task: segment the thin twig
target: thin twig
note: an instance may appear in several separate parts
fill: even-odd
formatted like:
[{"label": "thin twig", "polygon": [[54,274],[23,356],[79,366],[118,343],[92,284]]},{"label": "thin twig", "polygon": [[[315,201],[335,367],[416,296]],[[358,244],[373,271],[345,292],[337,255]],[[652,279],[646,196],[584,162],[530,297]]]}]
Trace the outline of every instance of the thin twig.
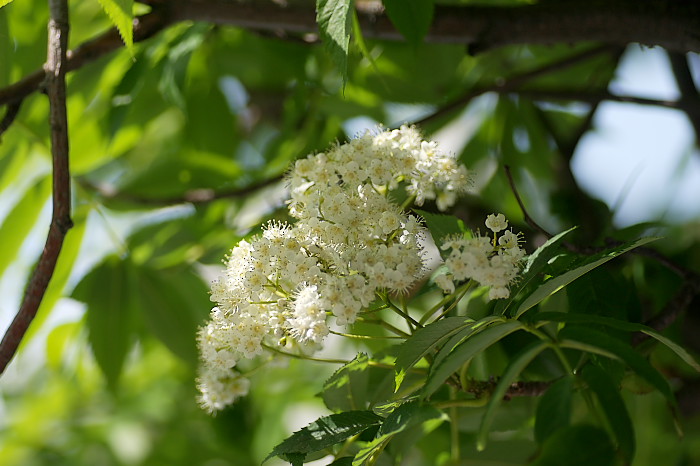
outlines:
[{"label": "thin twig", "polygon": [[535,100],[542,100],[546,101],[557,100],[584,102],[595,104],[604,101],[610,101],[624,103],[629,103],[675,109],[682,109],[681,101],[664,100],[625,95],[614,94],[606,90],[595,92],[590,92],[574,90],[519,89],[508,92]]},{"label": "thin twig", "polygon": [[161,197],[157,198],[134,195],[126,192],[117,191],[111,188],[94,184],[83,178],[77,180],[80,185],[89,190],[96,192],[105,199],[115,199],[142,205],[161,206],[166,206],[186,203],[199,204],[211,202],[219,199],[236,198],[245,196],[277,183],[282,180],[283,175],[279,175],[248,186],[228,190],[216,191],[212,189],[198,189],[190,190],[179,196]]},{"label": "thin twig", "polygon": [[[64,71],[72,71],[80,68],[123,46],[123,42],[117,30],[113,28],[81,44],[76,48],[66,53],[66,59],[63,65]],[[45,70],[39,69],[26,76],[21,80],[0,90],[0,105],[11,103],[25,98],[40,89],[45,81]],[[172,23],[167,10],[157,9],[150,13],[134,19],[134,43],[140,42],[153,36]]]},{"label": "thin twig", "polygon": [[7,104],[5,113],[0,123],[0,142],[2,136],[9,128],[14,121],[18,114],[22,103],[23,99],[18,99],[18,100],[11,102]]},{"label": "thin twig", "polygon": [[517,189],[509,166],[504,164],[504,170],[508,180],[509,184],[519,206],[523,214],[525,222],[532,228],[538,231],[548,238],[552,238],[553,235],[548,232],[535,221],[529,214],[521,198]]},{"label": "thin twig", "polygon": [[30,280],[19,310],[0,343],[0,374],[4,371],[16,352],[23,337],[37,312],[54,271],[66,234],[72,226],[70,215],[70,176],[68,158],[69,153],[65,79],[69,24],[67,0],[49,0],[50,18],[48,28],[48,50],[46,68],[46,89],[50,104],[49,119],[51,130],[51,146],[53,166],[53,206],[52,217],[44,249]]},{"label": "thin twig", "polygon": [[692,76],[685,54],[676,52],[668,52],[671,67],[681,95],[679,102],[680,106],[687,115],[694,129],[696,136],[696,141],[700,141],[700,95]]},{"label": "thin twig", "polygon": [[482,88],[472,89],[463,95],[440,107],[436,112],[412,123],[418,126],[421,126],[436,119],[449,114],[464,107],[475,98],[489,92],[504,93],[508,93],[518,89],[533,79],[559,71],[601,55],[618,49],[605,45],[593,47],[584,51],[568,56],[561,60],[549,63],[537,68],[500,80],[495,80],[494,84]]}]

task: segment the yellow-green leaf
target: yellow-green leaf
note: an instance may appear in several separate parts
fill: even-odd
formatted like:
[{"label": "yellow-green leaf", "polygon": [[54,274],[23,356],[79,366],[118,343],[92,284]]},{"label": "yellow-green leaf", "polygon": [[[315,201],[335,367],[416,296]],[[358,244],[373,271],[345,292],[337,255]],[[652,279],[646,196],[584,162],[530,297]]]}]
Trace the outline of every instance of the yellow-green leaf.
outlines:
[{"label": "yellow-green leaf", "polygon": [[133,0],[99,0],[102,7],[109,17],[111,21],[117,29],[128,50],[133,54]]}]

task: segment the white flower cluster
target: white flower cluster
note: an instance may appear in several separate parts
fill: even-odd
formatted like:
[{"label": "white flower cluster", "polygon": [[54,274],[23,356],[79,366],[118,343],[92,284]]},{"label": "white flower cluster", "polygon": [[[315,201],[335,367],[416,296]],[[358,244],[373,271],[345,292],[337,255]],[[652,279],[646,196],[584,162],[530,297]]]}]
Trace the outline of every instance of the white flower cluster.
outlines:
[{"label": "white flower cluster", "polygon": [[337,325],[352,324],[360,310],[370,305],[379,290],[405,292],[423,273],[423,252],[419,242],[422,228],[417,218],[407,214],[388,196],[401,183],[418,204],[433,198],[441,210],[451,206],[467,185],[467,171],[454,158],[438,153],[435,143],[423,141],[416,128],[404,127],[397,130],[365,135],[328,151],[297,161],[289,176],[291,196],[289,211],[298,221],[292,225],[270,222],[259,237],[239,243],[228,256],[225,274],[212,284],[211,298],[216,304],[209,322],[199,333],[198,341],[202,364],[198,385],[201,405],[213,413],[247,393],[248,381],[233,369],[240,360],[262,354],[266,348],[283,347],[289,350],[315,350],[329,333],[329,316],[333,316]]},{"label": "white flower cluster", "polygon": [[449,273],[437,276],[435,283],[446,293],[452,293],[455,289],[455,281],[460,282],[471,279],[484,286],[490,286],[489,299],[508,298],[510,294],[508,286],[514,282],[520,270],[520,261],[525,255],[525,251],[519,247],[519,235],[507,230],[508,222],[503,214],[492,214],[487,217],[485,224],[493,233],[493,238],[477,235],[471,238],[457,237],[448,238],[443,242],[441,249],[450,250],[449,257],[444,261]]}]

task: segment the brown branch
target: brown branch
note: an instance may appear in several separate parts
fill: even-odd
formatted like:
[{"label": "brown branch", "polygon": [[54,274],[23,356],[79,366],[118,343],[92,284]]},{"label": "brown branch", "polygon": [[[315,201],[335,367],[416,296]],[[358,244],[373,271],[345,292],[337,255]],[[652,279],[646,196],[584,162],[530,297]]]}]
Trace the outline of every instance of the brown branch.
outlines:
[{"label": "brown branch", "polygon": [[22,100],[14,101],[8,104],[4,115],[0,123],[0,142],[2,136],[9,128],[14,121],[19,112],[21,106]]},{"label": "brown branch", "polygon": [[[678,0],[674,2],[623,0],[612,2],[577,1],[545,2],[540,4],[504,7],[459,5],[455,6],[436,5],[432,26],[425,40],[431,42],[471,44],[471,50],[489,48],[511,44],[545,44],[595,41],[620,47],[632,42],[662,46],[675,51],[700,51],[700,2]],[[284,7],[274,2],[236,2],[225,0],[147,0],[153,9],[151,13],[134,19],[134,42],[143,41],[175,22],[193,20],[270,32],[290,34],[317,33],[314,2],[294,3]],[[67,70],[74,70],[122,46],[122,42],[117,32],[113,29],[68,53]],[[366,37],[393,40],[404,40],[381,10],[366,1],[357,6],[363,33]],[[16,101],[36,91],[42,83],[44,73],[39,69],[13,85],[0,90],[0,105]]]},{"label": "brown branch", "polygon": [[[112,29],[94,38],[83,43],[73,50],[66,52],[66,60],[63,67],[67,71],[74,71],[123,46],[123,42],[116,29]],[[21,80],[7,87],[0,90],[0,105],[9,104],[20,101],[40,89],[45,81],[45,70],[37,70]],[[170,24],[168,11],[158,9],[146,15],[134,19],[134,42],[140,42],[153,36]]]},{"label": "brown branch", "polygon": [[604,45],[602,46],[596,46],[586,50],[566,57],[560,60],[549,63],[537,68],[500,80],[496,80],[492,85],[481,88],[472,89],[463,95],[442,106],[433,113],[413,123],[420,126],[451,113],[464,107],[475,98],[489,92],[495,92],[501,94],[514,92],[533,79],[562,70],[593,58],[605,53],[615,52],[619,49]]},{"label": "brown branch", "polygon": [[65,80],[69,25],[67,0],[49,0],[50,18],[48,28],[48,53],[46,67],[46,89],[50,104],[49,117],[51,132],[51,143],[53,166],[53,205],[52,218],[45,246],[38,263],[29,283],[19,310],[0,343],[0,374],[4,371],[16,352],[23,337],[36,314],[55,268],[65,236],[72,225],[70,214],[70,176],[68,162],[68,134],[66,104],[66,91]]},{"label": "brown branch", "polygon": [[611,101],[625,103],[632,103],[642,105],[658,106],[666,108],[684,109],[680,101],[673,101],[614,94],[606,90],[595,92],[589,92],[574,90],[552,90],[521,89],[508,92],[539,101],[550,101],[555,100],[583,102],[594,104],[604,101]]},{"label": "brown branch", "polygon": [[201,204],[210,202],[221,199],[234,198],[242,197],[274,184],[282,180],[283,176],[281,175],[267,179],[256,184],[234,189],[222,191],[216,191],[212,189],[196,189],[190,190],[179,196],[163,197],[148,197],[131,194],[126,192],[116,191],[113,188],[94,184],[84,179],[77,180],[80,185],[84,188],[96,192],[102,197],[106,199],[112,199],[129,202],[142,205],[157,206],[166,206],[186,203]]},{"label": "brown branch", "polygon": [[[554,381],[518,381],[514,382],[509,386],[504,395],[503,400],[507,401],[516,397],[538,397],[544,394]],[[470,380],[467,387],[462,387],[460,383],[455,381],[448,381],[449,384],[467,393],[473,394],[477,399],[492,395],[498,383],[498,379],[494,377],[489,380]]]},{"label": "brown branch", "polygon": [[504,164],[504,170],[508,180],[509,184],[519,206],[523,214],[525,222],[532,228],[538,231],[542,234],[549,239],[554,236],[548,232],[535,221],[529,214],[521,198],[517,189],[509,166]]},{"label": "brown branch", "polygon": [[694,129],[696,140],[700,146],[700,95],[694,81],[688,64],[687,57],[682,53],[673,52],[668,53],[673,73],[681,95],[679,102],[680,106],[687,115]]},{"label": "brown branch", "polygon": [[[700,3],[690,0],[669,2],[660,0],[640,2],[636,0],[619,0],[612,2],[577,0],[562,2],[542,2],[537,4],[512,6],[436,5],[431,28],[424,40],[431,42],[472,44],[472,50],[482,50],[510,44],[545,44],[596,41],[623,46],[633,42],[651,45],[660,45],[670,50],[685,51],[700,51]],[[300,34],[316,32],[314,2],[290,2],[285,8],[273,2],[236,2],[225,0],[180,0],[174,10],[176,20],[193,20],[265,31],[283,31]],[[389,40],[404,40],[376,3],[358,2],[359,19],[365,37]]]}]

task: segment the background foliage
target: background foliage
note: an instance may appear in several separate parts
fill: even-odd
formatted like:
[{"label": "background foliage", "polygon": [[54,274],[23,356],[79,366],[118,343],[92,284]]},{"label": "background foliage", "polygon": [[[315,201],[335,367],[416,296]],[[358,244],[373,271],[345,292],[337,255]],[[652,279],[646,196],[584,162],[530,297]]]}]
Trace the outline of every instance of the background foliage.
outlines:
[{"label": "background foliage", "polygon": [[[566,260],[586,260],[588,247],[615,246],[646,233],[664,237],[650,245],[659,252],[624,256],[594,270],[537,306],[540,312],[559,311],[653,325],[691,352],[698,351],[698,222],[668,219],[620,229],[613,221],[614,211],[579,187],[569,165],[582,135],[594,129],[591,121],[600,101],[616,98],[607,91],[623,51],[620,46],[586,42],[544,45],[512,45],[473,51],[461,44],[424,42],[435,7],[432,2],[383,2],[404,41],[360,37],[353,2],[319,1],[317,15],[325,45],[313,34],[278,33],[189,21],[175,22],[144,42],[132,39],[131,12],[157,11],[160,2],[100,1],[71,2],[71,49],[116,25],[127,47],[104,55],[68,75],[68,108],[74,227],[68,234],[54,277],[20,352],[1,380],[0,463],[9,465],[58,464],[258,464],[293,430],[331,411],[355,409],[330,389],[316,396],[336,368],[293,361],[255,374],[252,394],[213,419],[195,404],[196,330],[209,313],[208,280],[228,250],[267,219],[286,219],[282,177],[291,161],[353,136],[366,117],[390,127],[417,121],[428,135],[449,129],[467,134],[457,157],[476,173],[473,192],[452,213],[476,229],[488,212],[502,211],[526,233],[530,252],[547,239],[523,216],[502,166],[509,165],[529,212],[552,234],[579,225],[567,238],[584,255],[554,263],[551,273],[573,267]],[[700,463],[699,376],[663,345],[646,344],[627,361],[638,376],[625,375],[622,365],[603,358],[582,375],[597,397],[591,402],[600,407],[602,430],[586,425],[565,426],[583,416],[581,399],[572,399],[571,380],[563,377],[541,397],[514,397],[491,414],[485,406],[459,410],[459,443],[464,464],[573,464],[585,464],[618,448],[616,461],[642,465]],[[39,255],[48,222],[51,187],[48,105],[43,94],[28,95],[0,143],[0,265],[3,321],[9,321],[19,305],[22,289]],[[41,68],[46,56],[47,5],[40,0],[17,0],[0,9],[0,89]],[[436,411],[410,404],[402,407],[417,424],[379,431],[394,438],[388,453],[408,464],[448,464],[452,431]],[[469,370],[476,381],[502,375],[531,340],[514,333],[478,356]],[[624,338],[635,328],[573,328],[569,340],[600,344],[606,338]],[[477,294],[458,312],[478,320],[493,310]],[[477,451],[479,426],[485,413],[490,416],[492,434],[484,451]],[[553,371],[545,357],[528,368],[525,377],[536,381]],[[328,349],[351,360],[358,350],[381,350],[347,343]],[[388,374],[376,370],[364,374],[372,388]],[[698,112],[697,91],[680,99]],[[672,390],[680,406],[674,411],[666,407]],[[478,2],[436,1],[437,6]],[[419,430],[429,435],[414,443]],[[527,2],[503,1],[505,7]],[[436,208],[426,205],[426,218]]]}]

